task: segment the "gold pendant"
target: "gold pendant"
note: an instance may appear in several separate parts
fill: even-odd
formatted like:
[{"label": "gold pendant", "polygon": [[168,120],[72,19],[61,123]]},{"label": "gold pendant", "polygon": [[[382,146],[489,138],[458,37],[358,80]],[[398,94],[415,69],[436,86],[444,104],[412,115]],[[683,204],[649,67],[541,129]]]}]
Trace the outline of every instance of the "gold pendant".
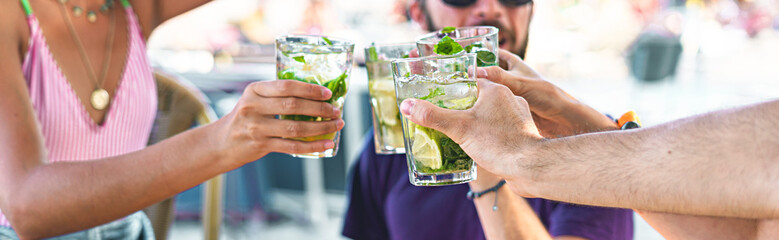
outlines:
[{"label": "gold pendant", "polygon": [[90,101],[93,108],[97,110],[103,110],[108,106],[110,99],[109,93],[104,89],[100,88],[99,88],[93,91],[91,95]]}]

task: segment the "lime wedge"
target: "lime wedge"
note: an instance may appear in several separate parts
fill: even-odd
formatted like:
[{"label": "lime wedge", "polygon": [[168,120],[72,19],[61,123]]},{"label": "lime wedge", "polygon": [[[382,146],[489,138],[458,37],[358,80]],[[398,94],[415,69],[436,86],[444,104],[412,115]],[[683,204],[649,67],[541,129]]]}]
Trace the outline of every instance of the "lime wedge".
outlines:
[{"label": "lime wedge", "polygon": [[437,139],[432,136],[432,131],[424,127],[416,125],[414,131],[412,147],[411,152],[414,156],[414,160],[423,165],[433,170],[441,169],[442,165],[442,156]]},{"label": "lime wedge", "polygon": [[460,110],[463,110],[468,109],[473,106],[476,101],[476,97],[472,96],[467,97],[448,101],[453,105],[448,109]]},{"label": "lime wedge", "polygon": [[336,131],[332,133],[330,133],[316,136],[304,137],[297,138],[293,138],[291,139],[307,142],[322,140],[335,140]]},{"label": "lime wedge", "polygon": [[394,84],[392,80],[376,80],[371,82],[370,87],[370,92],[373,94],[379,94],[390,93],[394,96],[395,91]]},{"label": "lime wedge", "polygon": [[391,81],[382,80],[372,81],[370,91],[373,96],[377,101],[378,108],[377,113],[379,118],[384,125],[390,126],[394,126],[398,125],[398,109],[397,102],[395,94],[394,83]]}]

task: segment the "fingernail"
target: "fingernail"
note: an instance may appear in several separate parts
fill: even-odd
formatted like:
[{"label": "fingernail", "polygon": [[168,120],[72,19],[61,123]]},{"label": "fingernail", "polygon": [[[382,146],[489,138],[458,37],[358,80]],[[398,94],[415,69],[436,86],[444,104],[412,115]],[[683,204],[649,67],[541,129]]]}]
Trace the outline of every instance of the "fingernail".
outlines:
[{"label": "fingernail", "polygon": [[346,123],[342,120],[340,120],[335,124],[337,124],[337,128],[339,128],[339,129],[343,127],[345,124]]},{"label": "fingernail", "polygon": [[488,73],[486,69],[480,68],[478,68],[477,71],[477,77],[482,78],[486,78],[488,77]]},{"label": "fingernail", "polygon": [[333,111],[334,115],[339,116],[340,116],[340,109],[337,107],[333,107]]},{"label": "fingernail", "polygon": [[325,88],[321,90],[322,94],[323,97],[327,97],[327,98],[331,97],[331,93],[332,94],[330,90],[326,88]]},{"label": "fingernail", "polygon": [[414,100],[408,99],[406,100],[404,100],[401,104],[400,109],[403,114],[407,116],[410,115],[411,111],[413,108],[415,104]]},{"label": "fingernail", "polygon": [[334,142],[332,141],[327,141],[324,145],[324,146],[326,149],[330,149],[334,148]]}]

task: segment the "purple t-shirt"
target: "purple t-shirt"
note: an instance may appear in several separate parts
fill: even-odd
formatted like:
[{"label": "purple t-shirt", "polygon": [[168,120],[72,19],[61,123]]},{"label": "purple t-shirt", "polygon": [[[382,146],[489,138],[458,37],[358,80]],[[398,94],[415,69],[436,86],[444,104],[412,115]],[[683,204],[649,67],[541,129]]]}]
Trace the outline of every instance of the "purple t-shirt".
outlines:
[{"label": "purple t-shirt", "polygon": [[[420,239],[485,239],[475,206],[465,197],[469,189],[468,184],[428,187],[415,187],[409,182],[406,158],[404,154],[388,155],[377,155],[375,151],[373,133],[369,132],[362,154],[352,169],[349,185],[349,203],[342,234],[353,239],[401,239],[405,240]],[[633,239],[633,216],[631,210],[577,205],[542,199],[526,199],[552,236],[566,235],[601,240]]]}]

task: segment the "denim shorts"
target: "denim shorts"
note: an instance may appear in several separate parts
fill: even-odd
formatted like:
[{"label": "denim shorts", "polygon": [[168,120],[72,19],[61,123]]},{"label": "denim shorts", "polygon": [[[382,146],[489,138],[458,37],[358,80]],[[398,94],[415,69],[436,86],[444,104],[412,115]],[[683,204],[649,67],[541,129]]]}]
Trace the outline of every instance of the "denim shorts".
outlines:
[{"label": "denim shorts", "polygon": [[[122,219],[93,228],[82,231],[47,239],[53,240],[139,240],[153,240],[155,239],[150,221],[146,215],[141,210]],[[18,240],[19,238],[13,230],[7,227],[0,226],[0,240]]]}]

